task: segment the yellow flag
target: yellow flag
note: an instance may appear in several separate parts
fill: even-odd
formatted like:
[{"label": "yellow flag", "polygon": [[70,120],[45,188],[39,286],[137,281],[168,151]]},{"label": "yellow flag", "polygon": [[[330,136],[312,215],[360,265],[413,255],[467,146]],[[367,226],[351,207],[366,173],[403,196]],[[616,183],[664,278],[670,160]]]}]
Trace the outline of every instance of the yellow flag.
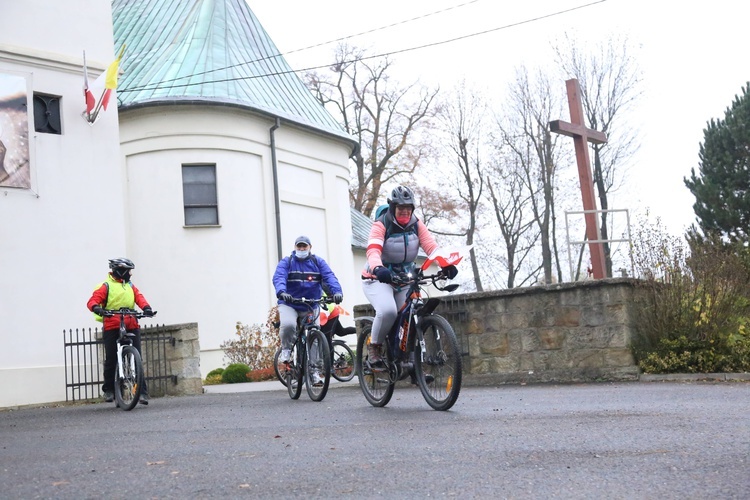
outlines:
[{"label": "yellow flag", "polygon": [[116,59],[111,63],[106,72],[105,85],[105,89],[116,89],[117,85],[118,72],[119,68],[119,64],[122,57],[125,49],[125,45],[123,45]]}]

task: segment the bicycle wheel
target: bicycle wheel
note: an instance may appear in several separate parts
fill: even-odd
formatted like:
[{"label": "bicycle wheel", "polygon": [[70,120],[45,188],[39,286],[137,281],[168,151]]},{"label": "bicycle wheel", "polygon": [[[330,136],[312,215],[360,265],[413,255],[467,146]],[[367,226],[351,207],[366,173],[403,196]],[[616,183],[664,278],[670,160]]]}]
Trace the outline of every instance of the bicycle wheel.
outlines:
[{"label": "bicycle wheel", "polygon": [[[367,352],[367,347],[370,342],[372,323],[368,321],[363,323],[361,332],[358,337],[356,354],[356,366],[359,383],[366,400],[372,405],[378,407],[383,407],[389,402],[393,394],[395,386],[395,382],[391,378],[388,370],[384,371],[373,371],[369,368]],[[385,352],[383,354],[384,360],[389,367],[391,364],[391,356],[386,344]]]},{"label": "bicycle wheel", "polygon": [[307,392],[312,401],[322,401],[326,395],[329,387],[331,371],[330,358],[330,350],[326,336],[320,330],[314,329],[310,329],[307,334],[307,344],[305,366],[305,379]]},{"label": "bicycle wheel", "polygon": [[440,316],[432,315],[421,318],[418,324],[423,336],[425,352],[422,352],[418,342],[415,348],[415,374],[419,386],[424,398],[433,409],[442,411],[447,410],[453,406],[457,399],[461,388],[462,378],[462,362],[456,334],[447,320]]},{"label": "bicycle wheel", "polygon": [[298,399],[300,397],[302,388],[303,368],[304,361],[299,351],[300,342],[298,340],[295,344],[292,349],[290,360],[286,372],[286,384],[290,398],[294,400]]},{"label": "bicycle wheel", "polygon": [[276,350],[273,361],[275,374],[278,380],[285,386],[287,385],[285,372],[286,370],[284,366],[279,366],[279,357],[281,353],[281,346]]},{"label": "bicycle wheel", "polygon": [[143,369],[140,354],[134,346],[127,345],[123,347],[116,369],[114,385],[115,398],[118,406],[123,410],[128,411],[133,409],[139,401],[143,380]]},{"label": "bicycle wheel", "polygon": [[343,340],[333,340],[331,352],[332,352],[331,361],[331,373],[336,380],[343,382],[350,381],[354,376],[355,371],[354,362],[354,354],[348,345]]}]

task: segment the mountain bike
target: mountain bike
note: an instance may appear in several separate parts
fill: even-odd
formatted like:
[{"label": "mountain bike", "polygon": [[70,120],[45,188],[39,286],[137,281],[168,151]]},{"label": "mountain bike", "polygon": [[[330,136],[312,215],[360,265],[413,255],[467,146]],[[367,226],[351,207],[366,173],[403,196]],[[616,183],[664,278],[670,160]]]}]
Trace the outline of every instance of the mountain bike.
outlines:
[{"label": "mountain bike", "polygon": [[330,348],[325,335],[315,324],[320,312],[319,306],[327,304],[332,302],[332,298],[324,297],[319,299],[294,299],[293,303],[304,304],[308,309],[308,313],[303,317],[298,319],[296,331],[296,337],[292,348],[290,362],[281,364],[279,369],[285,380],[290,398],[294,400],[299,398],[304,380],[308,395],[312,401],[322,401],[327,393],[330,384],[331,368]]},{"label": "mountain bike", "polygon": [[374,406],[383,407],[390,401],[397,381],[413,375],[426,402],[435,410],[448,410],[454,405],[460,392],[462,380],[462,361],[456,334],[448,321],[434,312],[441,300],[436,297],[427,297],[423,286],[431,284],[441,291],[452,292],[458,288],[457,283],[441,287],[438,283],[447,279],[441,272],[429,275],[424,273],[433,260],[437,260],[442,267],[460,262],[461,257],[456,252],[447,259],[437,255],[434,259],[429,259],[413,273],[394,276],[393,286],[408,287],[407,299],[399,311],[396,321],[386,336],[381,353],[386,369],[377,370],[370,366],[367,347],[370,343],[373,317],[358,318],[361,328],[358,338],[356,354],[357,370],[360,386],[367,401]]},{"label": "mountain bike", "polygon": [[[322,313],[320,317],[321,326],[320,330],[326,335],[330,348],[331,370],[331,374],[337,381],[346,382],[352,380],[355,374],[354,354],[351,348],[342,340],[333,337],[339,336],[342,337],[356,333],[356,327],[343,327],[340,322],[338,315],[334,316],[329,315],[327,320],[324,324]],[[277,379],[286,387],[286,379],[283,368],[279,362],[279,357],[281,353],[281,346],[276,351],[274,357],[274,369]],[[343,309],[339,304],[335,307]]]},{"label": "mountain bike", "polygon": [[144,373],[141,355],[133,344],[135,334],[127,332],[125,325],[125,316],[131,316],[137,319],[156,315],[156,310],[148,316],[140,312],[126,308],[114,310],[103,310],[103,316],[113,316],[118,315],[120,319],[119,334],[117,342],[117,360],[114,381],[114,393],[117,406],[125,411],[130,411],[136,406],[141,396],[144,378]]},{"label": "mountain bike", "polygon": [[[355,374],[355,357],[353,352],[349,346],[343,340],[337,339],[333,339],[330,344],[331,358],[331,374],[337,381],[346,382],[352,380]],[[357,330],[353,327],[348,327],[355,331]]]}]

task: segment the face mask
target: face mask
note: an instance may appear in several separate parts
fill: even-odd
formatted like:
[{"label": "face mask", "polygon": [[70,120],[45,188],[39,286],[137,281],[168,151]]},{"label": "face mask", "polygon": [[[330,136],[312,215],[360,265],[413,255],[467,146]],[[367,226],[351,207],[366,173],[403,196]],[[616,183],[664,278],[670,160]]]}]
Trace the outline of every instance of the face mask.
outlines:
[{"label": "face mask", "polygon": [[410,222],[411,218],[411,217],[409,214],[408,216],[398,217],[396,217],[396,221],[399,225],[404,226]]},{"label": "face mask", "polygon": [[129,269],[115,269],[112,274],[118,279],[122,280],[124,282],[130,282],[131,272]]},{"label": "face mask", "polygon": [[308,258],[310,251],[308,250],[303,250],[305,251],[299,250],[295,250],[295,256],[299,259],[304,259]]}]

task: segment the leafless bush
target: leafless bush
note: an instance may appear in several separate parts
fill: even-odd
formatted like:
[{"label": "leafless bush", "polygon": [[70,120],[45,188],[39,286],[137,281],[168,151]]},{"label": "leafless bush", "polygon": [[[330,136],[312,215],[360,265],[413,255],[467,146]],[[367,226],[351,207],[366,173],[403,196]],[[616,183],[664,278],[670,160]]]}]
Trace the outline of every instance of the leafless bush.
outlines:
[{"label": "leafless bush", "polygon": [[[746,265],[743,248],[728,245],[715,238],[688,241],[669,236],[657,220],[656,224],[640,224],[633,240],[633,252],[637,275],[642,279],[641,284],[643,291],[639,321],[640,331],[633,343],[635,357],[641,360],[654,353],[662,359],[684,358],[690,350],[690,356],[696,353],[709,351],[712,358],[733,357],[738,344],[746,344],[750,339],[750,268]],[[745,365],[741,359],[735,366]]]},{"label": "leafless bush", "polygon": [[270,309],[265,324],[244,325],[237,321],[235,339],[223,342],[220,347],[224,350],[224,354],[230,363],[244,363],[252,370],[258,370],[273,367],[273,357],[280,344],[278,328],[278,310],[276,306]]}]

